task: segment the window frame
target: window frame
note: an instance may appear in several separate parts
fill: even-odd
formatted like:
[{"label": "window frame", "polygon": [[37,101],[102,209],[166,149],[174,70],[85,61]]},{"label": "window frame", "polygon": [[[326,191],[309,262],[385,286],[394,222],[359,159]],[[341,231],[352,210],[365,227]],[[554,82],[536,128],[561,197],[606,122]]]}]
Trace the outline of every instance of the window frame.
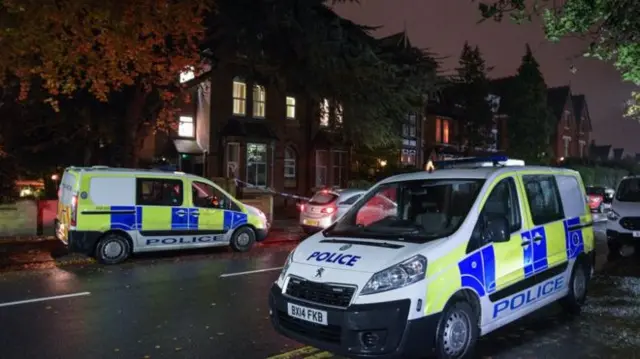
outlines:
[{"label": "window frame", "polygon": [[[332,156],[331,161],[333,178],[332,179],[332,184],[335,185],[341,186],[343,181],[348,177],[346,172],[348,167],[346,163],[347,157],[347,151],[343,150],[332,150],[331,153]],[[336,164],[335,158],[336,159],[335,155],[339,155],[340,160],[341,164]],[[337,172],[339,174],[339,178],[337,182],[335,181],[336,177],[335,178]],[[346,171],[343,174],[342,171]]]},{"label": "window frame", "polygon": [[[527,198],[528,209],[534,226],[540,226],[559,221],[564,219],[564,209],[561,196],[555,175],[549,174],[524,174],[522,178],[525,194]],[[528,186],[531,181],[535,181],[538,185],[543,196],[544,196],[544,190],[541,184],[545,180],[550,180],[553,188],[553,192],[558,208],[558,213],[541,218],[539,214],[535,214],[533,209],[531,197]]]},{"label": "window frame", "polygon": [[502,179],[494,185],[488,193],[482,209],[480,212],[481,216],[479,217],[482,218],[485,212],[486,205],[489,200],[494,193],[497,188],[504,183],[507,183],[509,194],[513,202],[517,205],[515,206],[517,221],[512,224],[509,218],[509,229],[511,234],[522,231],[524,223],[523,218],[523,209],[521,205],[520,197],[520,193],[518,192],[516,179],[512,176],[509,176]]},{"label": "window frame", "polygon": [[[263,143],[259,143],[247,143],[246,154],[246,179],[247,183],[253,186],[263,188],[267,187],[268,183],[268,149],[267,144]],[[265,158],[263,162],[250,161],[249,151],[252,146],[256,146],[260,148],[264,148],[264,158]],[[256,169],[256,178],[250,179],[250,174],[249,167],[252,165],[258,166],[255,169],[264,168],[264,184],[258,184],[259,171]]]},{"label": "window frame", "polygon": [[[144,206],[167,207],[178,207],[183,205],[185,197],[184,188],[184,183],[182,179],[169,178],[147,177],[136,177],[136,187],[135,200],[137,206]],[[165,183],[173,183],[174,185],[178,184],[180,187],[180,191],[181,197],[180,202],[175,204],[173,203],[169,204],[165,203],[157,204],[159,203],[146,202],[141,200],[142,190],[143,183],[148,181],[151,182],[159,182],[162,186]],[[162,199],[164,201],[164,195]]]},{"label": "window frame", "polygon": [[[314,155],[315,159],[314,163],[315,177],[315,186],[320,187],[327,186],[328,179],[329,157],[329,151],[325,150],[316,150]],[[324,183],[320,180],[319,175],[319,169],[324,169]],[[321,152],[325,154],[325,164],[320,164],[319,161]]]},{"label": "window frame", "polygon": [[[184,138],[195,138],[196,133],[195,120],[193,116],[180,115],[178,119],[178,136]],[[187,124],[190,125],[190,130],[189,135],[184,135],[182,132],[183,128],[183,124]]]},{"label": "window frame", "polygon": [[[233,100],[232,109],[232,114],[235,116],[246,116],[247,90],[247,83],[241,77],[237,77],[233,79],[232,86],[232,102]],[[238,90],[238,93],[235,91]]]},{"label": "window frame", "polygon": [[266,88],[262,85],[258,84],[254,84],[253,87],[253,117],[261,119],[266,118]]},{"label": "window frame", "polygon": [[[290,146],[286,146],[284,153],[284,178],[290,180],[295,180],[297,175],[297,154],[295,150]],[[292,174],[287,174],[287,169],[292,169]],[[289,157],[288,155],[289,154],[293,157]]]},{"label": "window frame", "polygon": [[[228,142],[225,147],[226,147],[225,155],[226,169],[226,174],[227,178],[238,178],[238,172],[240,168],[240,142]],[[230,165],[235,165],[235,176],[230,171]],[[230,155],[232,152],[235,154],[236,160],[230,160]]]},{"label": "window frame", "polygon": [[296,98],[293,96],[286,96],[285,100],[286,108],[286,118],[289,120],[295,120],[296,118]]}]

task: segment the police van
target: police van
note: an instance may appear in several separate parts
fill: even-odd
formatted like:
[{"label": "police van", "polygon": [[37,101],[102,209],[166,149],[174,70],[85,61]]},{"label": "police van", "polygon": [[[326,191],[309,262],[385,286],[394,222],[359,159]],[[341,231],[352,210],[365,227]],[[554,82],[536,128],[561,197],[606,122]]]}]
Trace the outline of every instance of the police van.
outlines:
[{"label": "police van", "polygon": [[[577,314],[584,303],[595,260],[593,224],[582,180],[578,173],[569,169],[515,165],[507,165],[508,158],[499,156],[486,159],[467,159],[434,165],[435,170],[394,176],[381,181],[370,190],[336,223],[302,242],[288,257],[279,277],[270,290],[269,299],[271,323],[280,333],[297,341],[347,357],[376,358],[409,358],[435,355],[440,358],[467,358],[473,355],[475,343],[479,338],[550,303],[559,301],[567,311]],[[372,218],[361,214],[380,195],[397,203],[397,211]]]},{"label": "police van", "polygon": [[235,251],[244,252],[249,250],[256,241],[261,241],[267,237],[269,224],[264,213],[258,209],[241,203],[214,183],[204,178],[179,172],[115,168],[97,166],[84,168],[70,167],[65,170],[59,187],[56,223],[56,236],[67,245],[70,251],[95,256],[101,263],[112,264],[124,261],[133,253],[231,245]]}]

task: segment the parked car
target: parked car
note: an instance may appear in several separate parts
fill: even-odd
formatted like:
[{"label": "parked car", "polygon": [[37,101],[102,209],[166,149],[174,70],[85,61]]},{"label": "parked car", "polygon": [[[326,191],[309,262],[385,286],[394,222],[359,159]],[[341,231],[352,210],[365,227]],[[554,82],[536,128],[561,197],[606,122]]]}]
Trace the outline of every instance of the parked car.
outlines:
[{"label": "parked car", "polygon": [[620,255],[627,256],[632,254],[640,248],[640,176],[630,176],[622,179],[617,188],[610,210],[607,215],[608,218],[606,232],[610,257],[615,257]]},{"label": "parked car", "polygon": [[610,211],[613,198],[615,191],[611,188],[603,186],[587,186],[586,189],[587,197],[588,195],[589,205],[594,221],[601,221],[606,220],[607,213]]},{"label": "parked car", "polygon": [[311,234],[328,227],[336,220],[342,216],[366,191],[358,189],[324,189],[315,193],[309,201],[298,205],[300,212],[300,224],[305,233]]}]

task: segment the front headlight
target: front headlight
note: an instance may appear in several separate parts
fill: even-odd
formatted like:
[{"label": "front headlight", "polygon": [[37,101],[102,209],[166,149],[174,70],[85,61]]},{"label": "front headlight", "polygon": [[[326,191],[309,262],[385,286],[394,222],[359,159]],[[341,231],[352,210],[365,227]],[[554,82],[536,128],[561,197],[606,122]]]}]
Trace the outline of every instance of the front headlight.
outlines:
[{"label": "front headlight", "polygon": [[292,262],[292,259],[294,251],[291,251],[288,256],[283,267],[279,277],[279,281],[280,281],[284,280],[286,273]]},{"label": "front headlight", "polygon": [[608,220],[616,221],[617,220],[620,218],[620,215],[616,213],[613,209],[610,209],[607,215]]},{"label": "front headlight", "polygon": [[374,274],[362,290],[361,295],[366,295],[378,293],[401,288],[424,279],[426,274],[427,259],[420,254],[384,270]]}]

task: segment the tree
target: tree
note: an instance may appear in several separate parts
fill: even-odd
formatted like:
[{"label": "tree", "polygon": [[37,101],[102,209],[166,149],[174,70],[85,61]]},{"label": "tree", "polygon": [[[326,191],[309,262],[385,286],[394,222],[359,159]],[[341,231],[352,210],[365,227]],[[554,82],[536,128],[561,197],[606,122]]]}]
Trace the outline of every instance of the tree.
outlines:
[{"label": "tree", "polygon": [[505,14],[509,14],[512,19],[518,22],[529,20],[535,15],[542,15],[546,34],[548,39],[556,41],[565,36],[579,36],[590,40],[590,45],[585,51],[585,55],[608,61],[612,61],[621,72],[624,79],[640,85],[640,16],[640,2],[636,1],[606,0],[570,0],[565,1],[533,0],[533,6],[527,6],[527,0],[497,0],[478,4],[483,17],[501,21]]},{"label": "tree", "polygon": [[208,22],[209,30],[206,45],[210,50],[209,56],[214,65],[240,53],[239,61],[252,70],[256,77],[308,94],[319,102],[323,98],[337,99],[343,104],[344,112],[343,134],[353,141],[370,148],[390,146],[398,146],[400,122],[413,108],[422,106],[423,96],[434,84],[437,64],[422,51],[414,48],[407,51],[383,46],[369,34],[370,28],[358,25],[339,17],[321,0],[300,1],[296,0],[217,0],[217,11]]},{"label": "tree", "polygon": [[0,87],[4,88],[19,84],[21,90],[17,99],[23,100],[29,97],[31,84],[36,80],[41,80],[43,89],[50,95],[44,100],[57,110],[61,99],[74,97],[80,91],[85,90],[101,102],[108,102],[117,93],[127,91],[126,102],[127,109],[123,121],[122,136],[127,147],[125,165],[137,165],[137,151],[147,133],[157,127],[172,122],[179,74],[189,68],[197,72],[202,63],[198,47],[204,35],[203,18],[210,8],[209,0],[137,0],[127,1],[105,0],[1,0],[0,5],[0,65]]},{"label": "tree", "polygon": [[527,162],[538,163],[543,162],[550,152],[549,143],[553,130],[553,117],[549,109],[547,99],[547,86],[539,68],[539,64],[532,53],[530,47],[526,44],[526,50],[514,81],[512,91],[506,94],[504,101],[508,105],[505,112],[509,117],[509,128],[508,132],[509,140],[509,152],[515,157],[523,159]]},{"label": "tree", "polygon": [[487,147],[489,139],[489,132],[494,122],[492,109],[488,101],[489,89],[489,82],[486,74],[488,70],[485,62],[478,47],[473,48],[467,43],[465,43],[459,61],[459,67],[456,69],[457,73],[454,83],[454,88],[453,92],[459,106],[461,118],[464,130],[464,134],[468,141],[467,146],[472,151],[477,147]]}]

